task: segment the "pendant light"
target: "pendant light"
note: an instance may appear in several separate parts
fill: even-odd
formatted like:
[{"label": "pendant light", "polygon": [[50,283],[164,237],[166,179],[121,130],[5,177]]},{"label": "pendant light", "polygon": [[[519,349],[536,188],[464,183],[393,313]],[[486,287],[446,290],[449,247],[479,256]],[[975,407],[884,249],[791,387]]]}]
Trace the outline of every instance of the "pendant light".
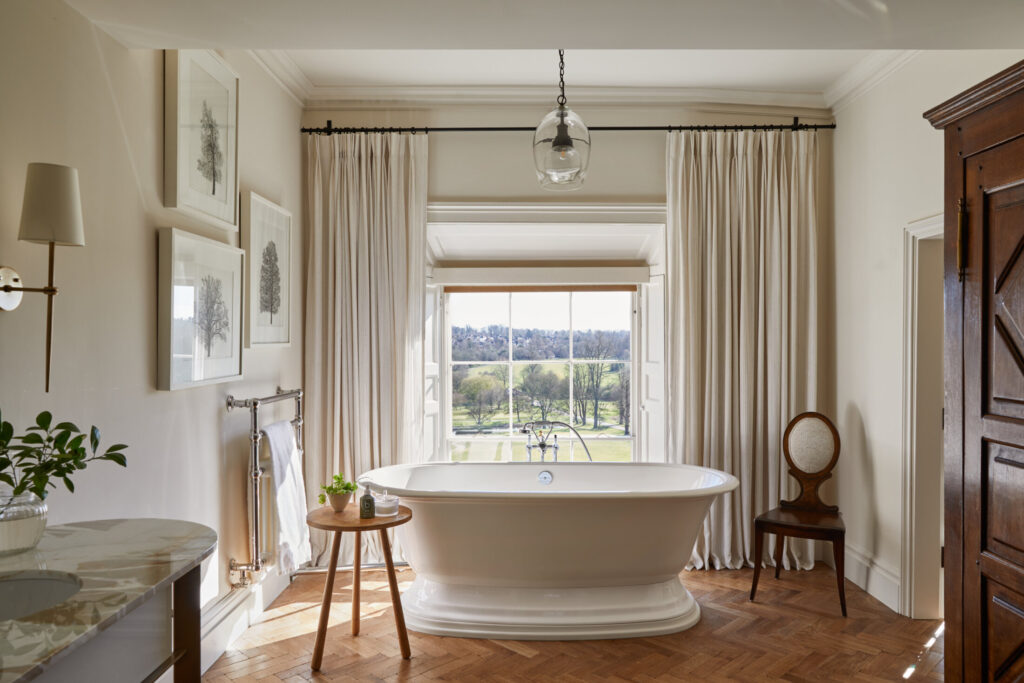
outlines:
[{"label": "pendant light", "polygon": [[557,107],[543,118],[535,133],[533,147],[535,166],[539,182],[546,189],[556,191],[572,191],[581,187],[586,176],[590,152],[590,137],[588,129],[579,116],[566,106],[564,75],[564,50],[559,49],[559,94],[557,98]]}]

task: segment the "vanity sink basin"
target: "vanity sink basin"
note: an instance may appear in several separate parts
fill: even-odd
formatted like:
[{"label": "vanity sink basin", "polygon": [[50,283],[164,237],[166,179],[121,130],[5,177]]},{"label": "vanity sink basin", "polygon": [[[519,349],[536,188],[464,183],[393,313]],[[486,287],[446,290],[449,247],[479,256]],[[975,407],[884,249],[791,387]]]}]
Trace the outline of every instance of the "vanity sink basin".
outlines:
[{"label": "vanity sink basin", "polygon": [[33,570],[0,574],[0,621],[23,618],[62,603],[81,590],[81,581],[75,576],[66,572]]}]

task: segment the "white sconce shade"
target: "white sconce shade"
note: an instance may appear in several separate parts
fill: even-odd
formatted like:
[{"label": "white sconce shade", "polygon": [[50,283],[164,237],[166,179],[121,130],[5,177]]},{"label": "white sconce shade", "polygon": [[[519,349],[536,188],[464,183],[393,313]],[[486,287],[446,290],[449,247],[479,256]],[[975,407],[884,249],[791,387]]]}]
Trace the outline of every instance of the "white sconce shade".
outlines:
[{"label": "white sconce shade", "polygon": [[85,242],[77,168],[45,163],[29,163],[27,173],[19,235],[19,240],[40,243],[53,243],[64,246],[84,246]]}]

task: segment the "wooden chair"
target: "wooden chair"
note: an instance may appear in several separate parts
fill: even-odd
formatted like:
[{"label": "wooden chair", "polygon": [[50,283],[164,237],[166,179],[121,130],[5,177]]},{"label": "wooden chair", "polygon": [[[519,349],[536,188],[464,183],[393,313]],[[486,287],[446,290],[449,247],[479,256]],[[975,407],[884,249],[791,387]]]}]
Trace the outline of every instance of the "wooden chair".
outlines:
[{"label": "wooden chair", "polygon": [[774,557],[775,565],[775,578],[778,579],[783,557],[786,536],[827,541],[832,542],[842,616],[847,617],[844,582],[845,526],[837,506],[827,505],[820,499],[818,490],[822,483],[830,477],[840,452],[840,437],[833,423],[824,415],[814,412],[806,412],[797,416],[789,423],[783,437],[783,451],[789,467],[789,472],[800,484],[801,492],[793,501],[780,501],[780,506],[758,516],[754,522],[755,541],[754,556],[754,571],[750,599],[754,601],[762,562],[764,533],[776,533],[777,539]]}]

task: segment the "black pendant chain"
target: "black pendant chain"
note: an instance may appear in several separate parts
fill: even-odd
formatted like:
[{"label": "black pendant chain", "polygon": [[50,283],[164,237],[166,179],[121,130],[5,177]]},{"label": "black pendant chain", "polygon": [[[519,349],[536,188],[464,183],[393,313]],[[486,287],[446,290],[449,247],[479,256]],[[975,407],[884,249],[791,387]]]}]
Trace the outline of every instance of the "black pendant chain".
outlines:
[{"label": "black pendant chain", "polygon": [[557,102],[560,107],[564,107],[566,103],[564,76],[565,65],[564,60],[564,50],[559,48],[559,85],[560,93],[557,99]]}]

